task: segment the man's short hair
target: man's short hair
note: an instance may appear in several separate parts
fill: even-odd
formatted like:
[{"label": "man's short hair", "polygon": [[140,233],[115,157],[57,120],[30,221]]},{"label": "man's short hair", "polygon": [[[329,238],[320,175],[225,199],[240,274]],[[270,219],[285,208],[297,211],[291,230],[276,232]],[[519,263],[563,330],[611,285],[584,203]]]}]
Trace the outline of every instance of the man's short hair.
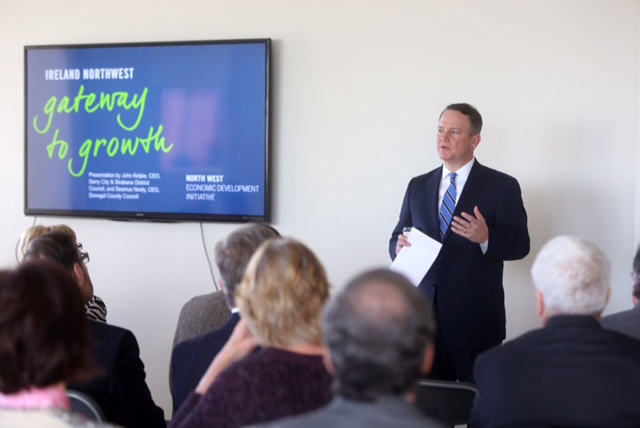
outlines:
[{"label": "man's short hair", "polygon": [[35,260],[42,259],[51,261],[62,266],[70,271],[72,271],[75,264],[80,262],[81,256],[76,244],[73,236],[66,232],[60,231],[51,231],[31,241],[24,256],[24,260]]},{"label": "man's short hair", "polygon": [[536,289],[544,296],[545,312],[550,316],[563,314],[572,315],[593,315],[600,314],[606,305],[610,286],[610,265],[604,253],[595,245],[579,238],[570,236],[559,236],[546,243],[537,256],[532,267],[532,276]]},{"label": "man's short hair", "polygon": [[441,114],[448,110],[456,111],[468,117],[470,122],[470,131],[472,136],[480,134],[482,129],[483,123],[482,117],[478,110],[473,106],[467,103],[456,103],[448,105]]},{"label": "man's short hair", "polygon": [[236,292],[236,300],[242,317],[260,344],[264,346],[287,346],[305,344],[322,344],[321,318],[323,308],[329,296],[330,287],[325,269],[314,253],[306,246],[300,242],[290,238],[274,238],[262,244],[250,260],[243,279]]},{"label": "man's short hair", "polygon": [[11,394],[34,387],[40,388],[47,387],[63,382],[88,380],[96,371],[91,359],[89,329],[80,292],[70,273],[61,267],[50,262],[25,262],[14,271],[0,271],[0,393]]},{"label": "man's short hair", "polygon": [[248,263],[252,256],[260,245],[267,240],[273,238],[281,236],[275,228],[263,223],[251,223],[242,226],[234,231],[225,238],[217,243],[214,251],[215,262],[220,273],[224,285],[227,302],[230,307],[235,307],[235,291],[237,286],[241,281]]},{"label": "man's short hair", "polygon": [[427,301],[420,291],[404,276],[387,269],[378,269],[365,272],[352,280],[341,293],[332,299],[325,309],[323,319],[324,340],[330,351],[331,360],[336,371],[337,393],[348,398],[358,400],[374,400],[382,394],[401,395],[412,390],[421,375],[426,349],[433,344],[435,326]]}]

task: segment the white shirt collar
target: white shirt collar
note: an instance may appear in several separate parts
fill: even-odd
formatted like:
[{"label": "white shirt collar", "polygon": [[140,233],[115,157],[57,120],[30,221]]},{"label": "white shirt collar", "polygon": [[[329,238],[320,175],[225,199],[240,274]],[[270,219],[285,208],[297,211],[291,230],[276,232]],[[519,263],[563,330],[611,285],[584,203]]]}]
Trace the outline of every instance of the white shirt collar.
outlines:
[{"label": "white shirt collar", "polygon": [[[456,204],[459,199],[463,191],[471,170],[475,161],[475,157],[456,172],[456,178],[455,180],[457,192],[456,197]],[[438,207],[442,204],[442,200],[450,182],[449,176],[450,172],[443,163],[442,168],[442,174],[439,188],[438,203]]]},{"label": "white shirt collar", "polygon": [[[456,177],[456,184],[461,183],[461,181],[466,182],[467,179],[470,173],[470,171],[475,161],[475,158],[472,158],[469,162],[456,171],[457,176]],[[444,163],[442,166],[442,174],[441,181],[450,180],[448,176],[451,172]]]}]

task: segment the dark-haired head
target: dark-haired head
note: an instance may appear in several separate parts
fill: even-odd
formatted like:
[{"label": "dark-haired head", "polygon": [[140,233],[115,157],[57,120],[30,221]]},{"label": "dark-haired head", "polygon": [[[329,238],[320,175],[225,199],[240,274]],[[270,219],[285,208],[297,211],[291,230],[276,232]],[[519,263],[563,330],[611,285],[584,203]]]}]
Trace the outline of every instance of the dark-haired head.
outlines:
[{"label": "dark-haired head", "polygon": [[470,132],[471,136],[477,135],[481,133],[483,122],[482,117],[478,111],[475,107],[467,103],[455,103],[447,106],[443,111],[440,116],[447,110],[456,111],[468,117],[470,124]]},{"label": "dark-haired head", "polygon": [[80,289],[83,299],[83,304],[93,297],[93,286],[87,269],[83,262],[83,255],[78,248],[73,235],[63,231],[52,231],[33,240],[29,245],[24,256],[24,261],[42,260],[46,260],[59,265],[69,271],[73,276]]},{"label": "dark-haired head", "polygon": [[373,400],[382,395],[404,395],[414,388],[424,369],[430,367],[433,353],[432,342],[436,330],[425,296],[403,276],[387,269],[378,269],[363,273],[352,280],[341,293],[332,299],[325,309],[323,320],[324,340],[329,349],[332,364],[336,373],[338,394],[356,400]]},{"label": "dark-haired head", "polygon": [[68,271],[52,263],[40,261],[23,263],[15,271],[0,271],[0,393],[10,394],[33,387],[42,388],[70,381],[86,381],[95,373],[90,356],[90,337],[81,295],[75,282]]}]

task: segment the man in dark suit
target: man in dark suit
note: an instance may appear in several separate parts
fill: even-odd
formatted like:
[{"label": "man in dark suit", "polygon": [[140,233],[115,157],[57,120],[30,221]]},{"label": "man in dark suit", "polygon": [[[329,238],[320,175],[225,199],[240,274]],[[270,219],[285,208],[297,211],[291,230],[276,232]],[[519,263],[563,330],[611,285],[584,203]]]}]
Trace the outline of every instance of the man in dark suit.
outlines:
[{"label": "man in dark suit", "polygon": [[532,267],[532,275],[535,286],[539,314],[543,327],[488,351],[477,358],[475,369],[478,393],[472,414],[471,426],[475,428],[498,427],[640,427],[640,408],[637,404],[637,398],[640,394],[640,342],[622,334],[602,329],[598,319],[609,298],[610,267],[606,257],[595,245],[574,237],[560,236],[549,241],[541,250]]},{"label": "man in dark suit", "polygon": [[640,298],[640,245],[633,260],[633,270],[632,275],[634,283],[632,290],[632,296],[633,308],[629,310],[624,311],[607,316],[602,319],[601,323],[604,328],[626,334],[636,339],[640,339],[640,305],[638,305]]},{"label": "man in dark suit", "polygon": [[[70,384],[69,388],[88,394],[98,403],[108,422],[128,428],[162,428],[166,426],[163,410],[155,405],[145,379],[144,365],[139,356],[139,348],[135,337],[131,331],[108,324],[89,320],[91,337],[95,345],[92,354],[95,361],[102,372],[100,376],[87,383],[79,384]],[[46,259],[63,266],[71,272],[81,290],[88,288],[91,281],[85,262],[89,260],[88,254],[80,252],[70,234],[54,231],[39,237],[30,244],[24,258],[25,260]]]},{"label": "man in dark suit", "polygon": [[316,428],[372,428],[395,427],[436,428],[442,426],[422,415],[413,404],[416,384],[423,372],[429,370],[433,357],[433,341],[435,327],[426,299],[404,276],[386,269],[367,271],[356,277],[335,297],[326,305],[323,317],[324,341],[328,351],[324,360],[328,370],[335,375],[336,396],[330,404],[320,410],[303,415],[264,425],[270,428],[291,428],[295,427]]},{"label": "man in dark suit", "polygon": [[435,362],[430,377],[437,379],[466,381],[473,382],[473,363],[479,353],[502,342],[506,336],[503,280],[503,261],[522,259],[528,254],[530,246],[526,214],[518,182],[512,177],[481,165],[473,156],[481,140],[482,118],[478,111],[468,104],[451,104],[440,115],[437,137],[437,151],[443,162],[442,167],[412,179],[408,185],[397,224],[390,239],[389,250],[392,260],[405,247],[411,245],[402,232],[405,227],[414,227],[442,244],[439,254],[419,286],[432,303],[438,327]]},{"label": "man in dark suit", "polygon": [[189,394],[194,390],[214,358],[226,343],[240,319],[239,313],[235,303],[235,291],[243,276],[247,265],[253,254],[264,241],[281,236],[274,228],[266,224],[252,223],[240,227],[233,232],[225,239],[217,243],[215,250],[215,261],[221,276],[220,281],[229,307],[232,313],[226,323],[216,330],[193,339],[179,343],[173,350],[170,365],[171,392],[173,400],[173,413],[175,414]]}]

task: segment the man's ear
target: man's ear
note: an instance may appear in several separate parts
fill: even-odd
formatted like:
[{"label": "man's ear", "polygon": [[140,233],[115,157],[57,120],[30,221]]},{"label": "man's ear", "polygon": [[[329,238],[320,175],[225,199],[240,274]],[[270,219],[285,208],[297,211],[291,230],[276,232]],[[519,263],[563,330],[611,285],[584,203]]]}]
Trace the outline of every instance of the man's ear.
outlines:
[{"label": "man's ear", "polygon": [[422,369],[422,373],[425,375],[429,373],[430,372],[433,365],[434,357],[435,353],[435,349],[434,345],[428,345],[426,349],[423,361]]},{"label": "man's ear", "polygon": [[541,319],[543,319],[544,315],[545,309],[544,297],[540,291],[537,290],[535,291],[536,295],[538,314]]},{"label": "man's ear", "polygon": [[477,134],[472,137],[472,148],[475,150],[477,148],[481,141],[481,135],[479,134]]},{"label": "man's ear", "polygon": [[335,377],[336,373],[335,367],[334,366],[331,360],[330,352],[329,350],[325,345],[322,355],[322,359],[325,367],[328,373],[334,377]]},{"label": "man's ear", "polygon": [[85,280],[85,274],[80,263],[75,263],[73,267],[73,274],[74,278],[78,284],[81,288],[84,286]]}]

